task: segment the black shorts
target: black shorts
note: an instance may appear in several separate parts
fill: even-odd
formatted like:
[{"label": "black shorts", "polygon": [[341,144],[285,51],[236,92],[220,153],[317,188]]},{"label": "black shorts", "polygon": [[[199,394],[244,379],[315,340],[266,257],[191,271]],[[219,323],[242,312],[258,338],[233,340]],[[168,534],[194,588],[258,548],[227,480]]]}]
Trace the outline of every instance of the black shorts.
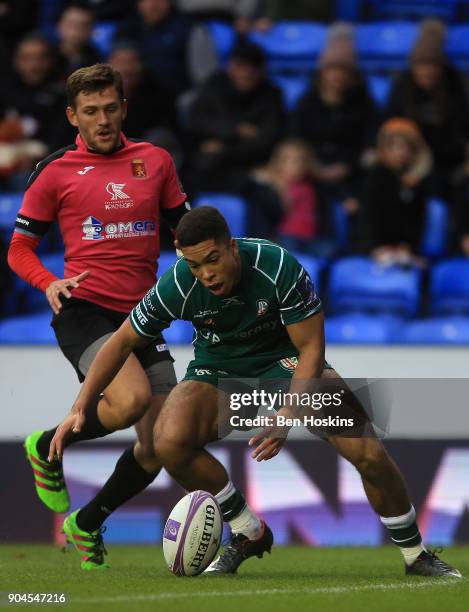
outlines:
[{"label": "black shorts", "polygon": [[[58,343],[64,355],[74,367],[81,383],[85,377],[79,366],[80,359],[84,352],[97,340],[116,331],[129,315],[102,307],[89,301],[74,298],[64,299],[62,301],[63,307],[59,314],[53,316],[51,325],[54,330]],[[144,370],[159,362],[168,361],[174,361],[168,349],[162,333],[143,349],[136,350],[135,354]]]}]

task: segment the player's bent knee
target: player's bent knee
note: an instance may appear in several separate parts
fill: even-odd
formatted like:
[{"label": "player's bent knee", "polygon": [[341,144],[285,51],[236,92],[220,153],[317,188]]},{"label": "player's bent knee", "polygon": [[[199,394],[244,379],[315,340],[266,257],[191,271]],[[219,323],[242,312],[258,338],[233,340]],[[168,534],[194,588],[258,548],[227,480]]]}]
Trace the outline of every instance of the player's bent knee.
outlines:
[{"label": "player's bent knee", "polygon": [[150,394],[144,391],[134,390],[128,390],[125,395],[120,395],[117,401],[113,401],[111,405],[119,420],[120,427],[124,429],[134,425],[145,413],[149,407],[151,398]]},{"label": "player's bent knee", "polygon": [[369,479],[379,478],[379,477],[387,472],[390,464],[388,455],[382,445],[371,449],[367,449],[361,454],[358,457],[354,464],[361,475]]}]

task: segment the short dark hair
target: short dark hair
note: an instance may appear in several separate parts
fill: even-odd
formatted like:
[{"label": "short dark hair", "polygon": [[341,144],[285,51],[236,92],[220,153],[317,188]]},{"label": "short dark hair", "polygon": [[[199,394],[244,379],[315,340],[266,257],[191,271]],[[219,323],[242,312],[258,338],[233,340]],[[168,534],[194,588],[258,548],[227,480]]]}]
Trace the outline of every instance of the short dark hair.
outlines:
[{"label": "short dark hair", "polygon": [[250,66],[255,68],[262,69],[265,67],[266,61],[266,57],[262,48],[255,44],[250,42],[242,41],[235,46],[231,53],[230,59]]},{"label": "short dark hair", "polygon": [[231,233],[224,217],[216,208],[209,206],[202,206],[193,209],[184,215],[177,225],[175,233],[180,246],[182,247],[193,246],[201,242],[212,239],[216,241],[228,242],[231,238]]},{"label": "short dark hair", "polygon": [[121,74],[116,70],[114,70],[110,64],[98,63],[91,66],[81,68],[73,72],[68,78],[66,84],[66,90],[68,105],[75,108],[76,99],[81,92],[92,93],[103,90],[108,87],[114,86],[118,93],[120,100],[124,100],[123,84]]}]

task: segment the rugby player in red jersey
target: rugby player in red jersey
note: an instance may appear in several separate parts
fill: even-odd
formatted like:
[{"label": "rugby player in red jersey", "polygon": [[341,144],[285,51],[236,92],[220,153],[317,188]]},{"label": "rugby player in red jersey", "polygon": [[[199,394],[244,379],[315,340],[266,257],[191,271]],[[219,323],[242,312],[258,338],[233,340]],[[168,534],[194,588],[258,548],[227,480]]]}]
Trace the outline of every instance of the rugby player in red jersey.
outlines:
[{"label": "rugby player in red jersey", "polygon": [[[30,177],[21,208],[18,214],[8,256],[9,265],[21,278],[45,293],[53,314],[52,324],[61,350],[83,381],[94,357],[102,345],[123,322],[132,308],[154,283],[159,252],[159,234],[161,215],[173,229],[188,207],[171,158],[167,152],[147,142],[132,142],[120,131],[127,107],[120,74],[107,64],[97,64],[74,72],[67,81],[67,118],[79,131],[75,143],[52,154],[39,163]],[[109,514],[152,482],[160,468],[153,449],[152,432],[154,422],[166,396],[176,382],[172,359],[163,337],[159,336],[151,345],[130,355],[121,371],[107,387],[88,415],[86,426],[68,437],[67,444],[98,438],[135,424],[138,442],[122,454],[112,475],[94,500],[68,518],[65,530],[78,549],[86,540],[86,552],[82,558],[82,569],[105,568],[100,527]],[[49,446],[55,432],[55,428],[33,433],[25,440],[26,454],[33,470],[37,494],[48,507],[57,512],[67,512],[70,504],[61,463],[47,461]],[[35,252],[43,236],[54,221],[58,221],[65,246],[65,271],[63,279],[58,278],[44,267]]]}]

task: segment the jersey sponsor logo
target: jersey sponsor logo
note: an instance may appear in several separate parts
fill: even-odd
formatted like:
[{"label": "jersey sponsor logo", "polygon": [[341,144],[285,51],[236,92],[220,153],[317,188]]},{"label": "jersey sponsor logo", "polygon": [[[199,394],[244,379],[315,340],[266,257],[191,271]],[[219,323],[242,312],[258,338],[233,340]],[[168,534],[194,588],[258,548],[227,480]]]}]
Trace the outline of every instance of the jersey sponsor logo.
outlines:
[{"label": "jersey sponsor logo", "polygon": [[144,326],[147,322],[148,324],[148,319],[144,314],[141,309],[140,305],[137,305],[133,311],[138,321]]},{"label": "jersey sponsor logo", "polygon": [[220,314],[218,310],[213,310],[207,309],[209,310],[203,310],[194,315],[194,318],[200,318],[208,316]]},{"label": "jersey sponsor logo", "polygon": [[309,274],[305,272],[297,284],[297,289],[300,295],[305,307],[310,308],[316,306],[319,300],[315,292],[314,286]]},{"label": "jersey sponsor logo", "polygon": [[94,166],[86,166],[81,170],[77,171],[77,174],[81,175],[85,175],[91,170],[95,168]]},{"label": "jersey sponsor logo", "polygon": [[256,304],[257,308],[257,316],[261,316],[265,314],[267,311],[269,307],[269,303],[267,300],[262,299],[258,300],[257,300]]},{"label": "jersey sponsor logo", "polygon": [[156,235],[156,224],[150,220],[122,221],[109,223],[105,225],[98,219],[92,216],[88,216],[82,223],[84,236],[82,240],[97,240],[108,239],[129,238],[144,236]]},{"label": "jersey sponsor logo", "polygon": [[23,218],[19,216],[17,217],[16,218],[15,223],[21,224],[26,226],[27,228],[30,224],[30,221],[27,219]]},{"label": "jersey sponsor logo", "polygon": [[159,352],[163,352],[168,350],[168,347],[166,343],[162,343],[164,344],[159,344],[155,347],[158,353]]},{"label": "jersey sponsor logo", "polygon": [[266,321],[247,330],[239,333],[239,337],[244,339],[245,338],[249,338],[257,335],[263,332],[269,331],[273,331],[277,328],[278,324],[278,320],[272,320],[270,321]]},{"label": "jersey sponsor logo", "polygon": [[143,159],[135,159],[131,161],[132,173],[135,178],[146,178],[147,174],[145,164]]},{"label": "jersey sponsor logo", "polygon": [[221,301],[221,307],[223,308],[227,308],[231,306],[238,306],[245,305],[245,302],[241,300],[238,296],[234,296],[232,297],[226,298]]},{"label": "jersey sponsor logo", "polygon": [[210,330],[206,329],[199,329],[198,332],[202,338],[213,344],[219,343],[220,341],[220,337],[214,332]]},{"label": "jersey sponsor logo", "polygon": [[196,368],[195,370],[195,374],[198,376],[202,376],[207,375],[209,376],[212,375],[212,371],[207,369]]},{"label": "jersey sponsor logo", "polygon": [[111,200],[113,201],[123,199],[121,200],[126,200],[131,198],[123,190],[126,184],[125,183],[119,184],[111,182],[107,184],[106,189],[107,193],[111,195]]},{"label": "jersey sponsor logo", "polygon": [[295,356],[291,357],[282,359],[278,362],[281,367],[288,371],[292,371],[296,370],[298,363],[298,358]]},{"label": "jersey sponsor logo", "polygon": [[125,209],[132,208],[133,206],[133,202],[134,201],[130,200],[129,201],[119,202],[106,202],[105,205],[105,210],[110,210]]}]

